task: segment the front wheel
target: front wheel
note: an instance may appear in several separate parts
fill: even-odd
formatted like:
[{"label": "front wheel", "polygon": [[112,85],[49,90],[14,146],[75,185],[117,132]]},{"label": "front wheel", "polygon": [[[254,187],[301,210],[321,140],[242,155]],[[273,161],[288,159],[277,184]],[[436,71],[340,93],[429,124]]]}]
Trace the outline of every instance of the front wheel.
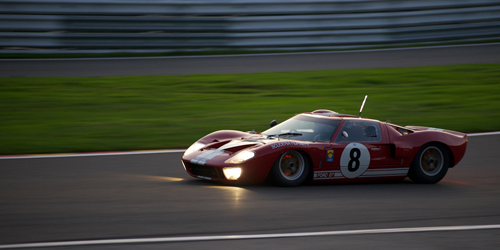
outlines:
[{"label": "front wheel", "polygon": [[446,174],[449,167],[449,159],[448,152],[444,146],[437,144],[426,144],[418,151],[413,161],[409,171],[408,176],[411,180],[417,183],[421,183],[432,184],[439,182]]},{"label": "front wheel", "polygon": [[273,166],[272,171],[276,184],[283,186],[297,186],[303,183],[306,179],[308,175],[310,166],[309,167],[309,163],[303,155],[299,152],[294,150],[290,150],[282,154],[276,161]]}]

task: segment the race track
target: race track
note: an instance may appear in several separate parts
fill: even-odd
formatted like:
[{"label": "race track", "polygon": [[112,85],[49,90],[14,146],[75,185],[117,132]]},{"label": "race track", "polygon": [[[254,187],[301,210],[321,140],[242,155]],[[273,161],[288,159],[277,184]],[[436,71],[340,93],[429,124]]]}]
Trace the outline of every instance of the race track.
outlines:
[{"label": "race track", "polygon": [[[470,136],[466,156],[456,167],[450,170],[444,180],[435,185],[417,185],[408,180],[403,182],[344,185],[309,185],[292,188],[284,188],[264,185],[240,187],[224,186],[192,178],[186,174],[180,161],[181,153],[166,153],[100,156],[0,159],[0,248],[78,249],[331,249],[500,249],[500,176],[499,161],[500,135]],[[112,76],[126,75],[230,73],[415,66],[473,63],[500,63],[500,44],[489,45],[359,52],[345,52],[287,55],[235,56],[143,59],[63,60],[0,60],[0,77],[21,76]],[[496,227],[487,229],[488,224]]]},{"label": "race track", "polygon": [[192,178],[185,173],[180,160],[181,153],[163,153],[135,155],[20,159],[0,159],[0,248],[8,244],[35,242],[49,242],[118,239],[115,244],[101,245],[65,246],[56,249],[340,249],[498,249],[500,245],[500,229],[446,231],[402,232],[379,234],[356,234],[301,237],[195,241],[126,244],[126,240],[165,237],[215,236],[318,232],[350,230],[486,225],[500,224],[500,175],[498,149],[500,145],[500,135],[470,137],[467,153],[461,163],[449,171],[444,180],[435,185],[419,185],[407,180],[403,182],[344,185],[314,185],[286,188],[262,185],[241,187],[224,186]]},{"label": "race track", "polygon": [[136,58],[77,59],[18,60],[0,60],[0,77],[20,77],[53,76],[80,77],[116,76],[135,75],[169,75],[202,74],[248,73],[265,72],[279,72],[321,70],[346,69],[377,68],[406,67],[465,64],[500,63],[500,43],[492,44],[466,45],[376,50],[330,52],[250,55],[242,56],[200,56],[178,57]]}]

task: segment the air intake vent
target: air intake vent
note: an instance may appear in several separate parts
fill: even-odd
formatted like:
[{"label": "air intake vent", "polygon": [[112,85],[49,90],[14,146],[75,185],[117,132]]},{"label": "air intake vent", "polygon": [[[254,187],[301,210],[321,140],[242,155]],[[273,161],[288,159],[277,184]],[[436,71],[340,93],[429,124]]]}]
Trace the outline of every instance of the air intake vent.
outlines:
[{"label": "air intake vent", "polygon": [[207,166],[200,165],[194,164],[189,164],[189,172],[194,175],[206,177],[209,177],[213,179],[220,179],[220,178],[217,172],[216,168],[211,167]]}]

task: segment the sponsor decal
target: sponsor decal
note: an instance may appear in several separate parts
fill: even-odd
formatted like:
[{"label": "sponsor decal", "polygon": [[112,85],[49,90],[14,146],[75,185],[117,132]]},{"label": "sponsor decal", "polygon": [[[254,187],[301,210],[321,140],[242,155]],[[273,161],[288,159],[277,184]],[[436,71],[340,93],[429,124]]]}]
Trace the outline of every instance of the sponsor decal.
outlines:
[{"label": "sponsor decal", "polygon": [[[408,174],[409,168],[380,168],[371,170],[369,169],[359,176],[360,178],[393,177],[404,177]],[[313,180],[328,180],[337,179],[352,178],[348,176],[344,176],[339,170],[333,170],[329,171],[314,171],[313,176]]]},{"label": "sponsor decal", "polygon": [[327,149],[327,155],[326,162],[333,162],[334,160],[334,150],[332,149]]},{"label": "sponsor decal", "polygon": [[313,175],[313,179],[317,180],[334,179],[340,179],[344,178],[340,172],[340,171],[336,170],[338,171],[315,171]]},{"label": "sponsor decal", "polygon": [[304,146],[308,147],[310,145],[307,143],[296,142],[286,141],[282,141],[284,142],[279,142],[271,145],[272,149],[276,149],[282,147],[293,145],[298,146]]}]

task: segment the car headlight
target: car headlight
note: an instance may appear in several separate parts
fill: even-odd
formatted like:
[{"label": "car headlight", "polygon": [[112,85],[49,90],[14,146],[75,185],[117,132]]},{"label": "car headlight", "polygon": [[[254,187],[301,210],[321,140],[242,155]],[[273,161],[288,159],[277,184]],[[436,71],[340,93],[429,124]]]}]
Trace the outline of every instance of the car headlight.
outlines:
[{"label": "car headlight", "polygon": [[224,168],[223,169],[224,174],[226,178],[226,179],[231,180],[237,180],[241,175],[241,173],[242,171],[240,167],[226,167]]},{"label": "car headlight", "polygon": [[185,152],[184,155],[187,155],[192,153],[204,147],[205,145],[205,144],[197,142],[196,142],[190,146]]},{"label": "car headlight", "polygon": [[254,157],[255,155],[256,154],[252,151],[244,151],[239,153],[225,161],[225,163],[235,164],[239,164],[248,160]]}]

